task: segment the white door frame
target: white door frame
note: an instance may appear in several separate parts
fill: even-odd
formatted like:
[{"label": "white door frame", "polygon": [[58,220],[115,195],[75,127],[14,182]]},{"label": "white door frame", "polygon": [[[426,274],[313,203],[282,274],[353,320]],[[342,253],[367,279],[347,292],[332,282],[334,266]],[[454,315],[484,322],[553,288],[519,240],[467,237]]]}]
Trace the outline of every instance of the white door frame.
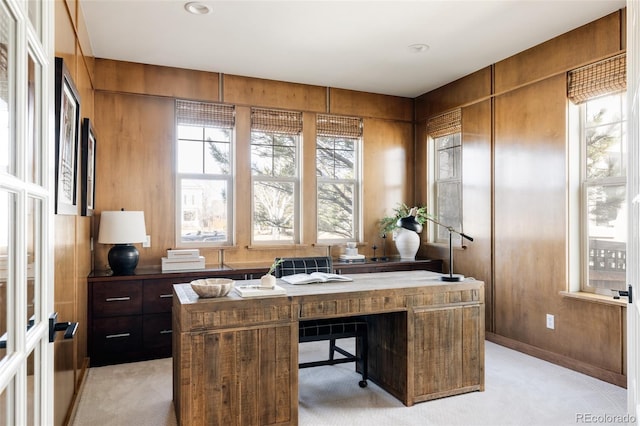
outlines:
[{"label": "white door frame", "polygon": [[640,304],[638,299],[640,292],[640,145],[640,2],[636,0],[627,0],[627,81],[628,119],[627,123],[628,147],[628,185],[629,213],[629,231],[627,251],[627,277],[633,299],[627,306],[627,393],[628,397],[627,410],[632,423],[637,424],[640,407],[638,396],[640,381],[640,366],[637,347],[640,342],[638,335],[640,324]]},{"label": "white door frame", "polygon": [[[1,422],[7,424],[53,424],[53,346],[49,342],[49,313],[53,311],[53,270],[54,165],[55,149],[53,125],[54,72],[54,1],[0,0],[1,15],[7,17],[6,38],[6,73],[8,81],[5,98],[2,102],[4,121],[0,124],[7,128],[8,140],[2,141],[11,153],[0,170],[0,239],[6,264],[2,271],[6,288],[6,299],[0,308],[0,312],[6,320],[6,351],[0,362]],[[34,181],[28,177],[29,165],[33,164],[28,146],[35,146],[38,179]],[[29,63],[33,64],[33,98],[29,103]],[[28,294],[28,281],[33,282],[34,294]],[[34,323],[27,328],[28,315],[34,319]],[[30,200],[38,207],[30,209]],[[33,108],[28,118],[28,106]],[[30,134],[29,128],[36,130]]]}]

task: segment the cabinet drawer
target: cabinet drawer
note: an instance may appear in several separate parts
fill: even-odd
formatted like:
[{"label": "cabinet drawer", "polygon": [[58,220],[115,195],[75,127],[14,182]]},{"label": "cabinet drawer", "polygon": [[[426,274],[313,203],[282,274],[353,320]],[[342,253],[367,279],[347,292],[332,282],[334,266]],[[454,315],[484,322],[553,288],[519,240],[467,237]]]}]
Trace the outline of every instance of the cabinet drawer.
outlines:
[{"label": "cabinet drawer", "polygon": [[114,353],[118,353],[138,351],[142,348],[142,316],[129,316],[125,317],[117,317],[96,319],[93,323],[92,336],[92,349],[94,354]]},{"label": "cabinet drawer", "polygon": [[122,282],[100,283],[94,283],[92,293],[92,307],[94,316],[102,316],[121,315],[138,314],[142,312],[142,281],[124,281]]},{"label": "cabinet drawer", "polygon": [[143,331],[143,344],[146,349],[168,349],[170,354],[172,343],[172,317],[170,313],[165,313],[163,314],[153,314],[144,316]]},{"label": "cabinet drawer", "polygon": [[162,313],[171,312],[173,298],[173,280],[158,280],[156,281],[145,281],[143,288],[143,313]]}]

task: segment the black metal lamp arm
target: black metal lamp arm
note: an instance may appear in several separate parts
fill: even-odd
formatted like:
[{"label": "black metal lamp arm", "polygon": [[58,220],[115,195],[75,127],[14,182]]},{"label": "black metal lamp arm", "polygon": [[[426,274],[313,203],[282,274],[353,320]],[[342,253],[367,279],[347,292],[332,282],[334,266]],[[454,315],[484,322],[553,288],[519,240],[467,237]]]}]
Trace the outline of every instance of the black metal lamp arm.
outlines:
[{"label": "black metal lamp arm", "polygon": [[460,231],[455,230],[453,227],[445,225],[441,223],[434,219],[427,217],[426,219],[434,223],[447,229],[449,233],[449,276],[443,276],[442,279],[444,281],[460,281],[459,276],[453,277],[453,257],[452,234],[457,234],[466,239],[473,242],[473,238],[467,235]]}]

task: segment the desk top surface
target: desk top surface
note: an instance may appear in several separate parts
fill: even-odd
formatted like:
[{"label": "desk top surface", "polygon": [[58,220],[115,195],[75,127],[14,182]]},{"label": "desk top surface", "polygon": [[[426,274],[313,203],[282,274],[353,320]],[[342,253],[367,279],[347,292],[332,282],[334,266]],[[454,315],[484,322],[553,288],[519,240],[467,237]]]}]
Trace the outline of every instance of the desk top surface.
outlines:
[{"label": "desk top surface", "polygon": [[[444,282],[439,279],[444,274],[421,270],[405,271],[357,274],[344,274],[354,280],[349,282],[339,281],[333,281],[322,283],[291,285],[280,279],[277,279],[277,285],[286,289],[287,295],[244,298],[240,297],[233,289],[227,296],[218,298],[199,298],[188,283],[174,285],[174,289],[180,304],[195,304],[210,303],[214,304],[227,302],[271,298],[303,297],[309,296],[377,291],[383,291],[430,287],[434,289],[443,290],[447,288],[460,289],[461,287],[480,288],[485,284],[470,277],[458,282]],[[241,285],[259,285],[261,280],[243,280]]]}]

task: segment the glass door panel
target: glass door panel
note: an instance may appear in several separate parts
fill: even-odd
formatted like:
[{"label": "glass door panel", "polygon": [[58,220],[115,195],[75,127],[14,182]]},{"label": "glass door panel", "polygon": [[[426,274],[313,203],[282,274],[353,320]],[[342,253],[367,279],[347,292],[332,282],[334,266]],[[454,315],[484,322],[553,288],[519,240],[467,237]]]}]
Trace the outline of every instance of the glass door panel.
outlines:
[{"label": "glass door panel", "polygon": [[15,254],[13,248],[15,245],[15,229],[13,225],[15,216],[15,194],[5,190],[0,190],[0,360],[7,356],[8,348],[12,348],[12,342],[9,341],[10,334],[8,330],[8,322],[9,302],[13,293],[8,285],[15,280]]},{"label": "glass door panel", "polygon": [[15,109],[14,105],[15,87],[14,89],[15,76],[13,71],[15,68],[15,54],[14,49],[15,43],[16,23],[4,4],[0,2],[0,172],[15,174],[16,163],[15,153],[16,149],[14,139],[12,137],[14,131]]},{"label": "glass door panel", "polygon": [[40,129],[39,110],[39,100],[42,96],[40,83],[42,70],[38,62],[34,60],[31,51],[28,56],[27,73],[27,116],[26,177],[30,183],[42,184],[41,174],[42,164],[42,149],[40,145],[41,138],[39,136]]}]

